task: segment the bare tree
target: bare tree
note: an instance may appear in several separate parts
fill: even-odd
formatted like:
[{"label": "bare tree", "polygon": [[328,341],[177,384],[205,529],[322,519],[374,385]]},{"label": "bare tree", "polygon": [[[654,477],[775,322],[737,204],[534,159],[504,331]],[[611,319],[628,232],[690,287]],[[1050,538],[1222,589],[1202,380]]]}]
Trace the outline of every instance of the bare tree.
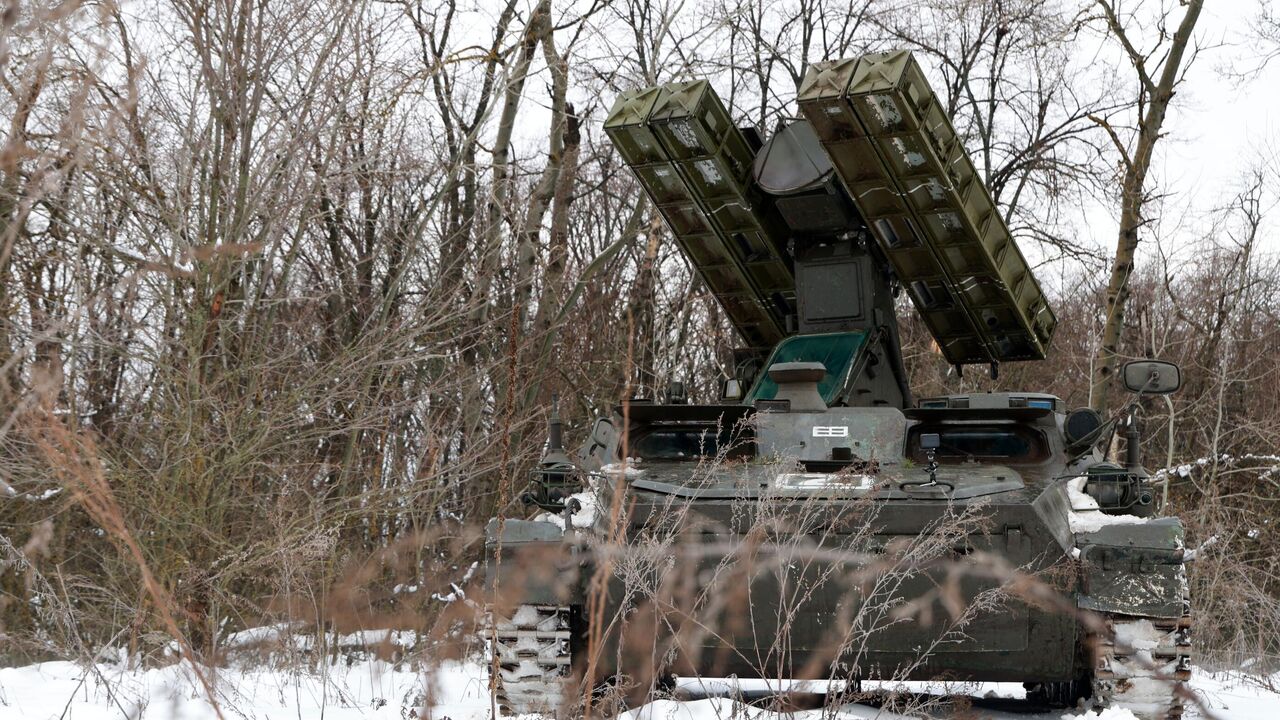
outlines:
[{"label": "bare tree", "polygon": [[[1161,33],[1152,49],[1141,49],[1143,39],[1133,17],[1121,17],[1113,0],[1096,0],[1107,32],[1119,45],[1136,76],[1138,119],[1129,139],[1124,139],[1109,118],[1097,116],[1095,121],[1107,131],[1121,160],[1119,230],[1106,293],[1106,317],[1094,363],[1090,404],[1105,415],[1109,405],[1109,390],[1120,350],[1120,339],[1141,230],[1146,223],[1144,205],[1148,199],[1147,179],[1156,145],[1162,135],[1162,129],[1168,108],[1194,57],[1193,33],[1203,5],[1203,0],[1189,0],[1173,34]],[[1170,9],[1159,14],[1158,25],[1163,27],[1172,20]]]},{"label": "bare tree", "polygon": [[815,61],[845,57],[866,50],[871,42],[863,30],[872,3],[832,3],[825,0],[800,0],[796,2],[767,2],[763,0],[731,0],[720,7],[729,45],[723,61],[730,71],[728,102],[746,112],[751,121],[763,129],[786,115],[789,108],[793,108],[794,96],[810,64]]},{"label": "bare tree", "polygon": [[1259,41],[1261,58],[1259,68],[1265,67],[1273,60],[1280,56],[1280,13],[1273,4],[1265,0],[1259,0],[1255,21],[1252,25],[1253,38]]}]

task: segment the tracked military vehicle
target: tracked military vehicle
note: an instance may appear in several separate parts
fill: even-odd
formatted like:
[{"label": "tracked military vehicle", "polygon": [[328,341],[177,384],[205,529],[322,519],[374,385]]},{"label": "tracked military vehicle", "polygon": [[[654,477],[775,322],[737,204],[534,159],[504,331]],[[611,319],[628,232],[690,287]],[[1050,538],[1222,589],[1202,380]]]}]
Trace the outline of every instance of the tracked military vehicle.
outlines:
[{"label": "tracked military vehicle", "polygon": [[[497,697],[509,712],[573,715],[598,685],[681,675],[827,679],[848,689],[875,678],[1024,682],[1031,697],[1055,706],[1123,706],[1145,719],[1178,717],[1189,664],[1189,614],[1182,527],[1176,518],[1155,517],[1152,485],[1141,465],[1132,413],[1108,419],[1039,392],[999,392],[914,399],[904,371],[894,297],[905,291],[949,363],[997,371],[1002,362],[1043,360],[1055,328],[1055,315],[943,110],[910,53],[898,52],[814,64],[798,92],[800,116],[766,139],[735,125],[707,81],[681,82],[627,92],[618,99],[603,127],[745,343],[716,403],[690,404],[676,385],[664,399],[633,399],[597,422],[576,454],[563,450],[558,421],[525,498],[549,512],[532,520],[496,519],[487,526],[487,580],[493,599],[488,629]],[[1138,396],[1177,389],[1177,367],[1153,361],[1125,366],[1124,384]],[[1101,449],[1118,430],[1129,444],[1125,463],[1108,463]],[[647,561],[627,566],[619,554],[648,541]]]}]

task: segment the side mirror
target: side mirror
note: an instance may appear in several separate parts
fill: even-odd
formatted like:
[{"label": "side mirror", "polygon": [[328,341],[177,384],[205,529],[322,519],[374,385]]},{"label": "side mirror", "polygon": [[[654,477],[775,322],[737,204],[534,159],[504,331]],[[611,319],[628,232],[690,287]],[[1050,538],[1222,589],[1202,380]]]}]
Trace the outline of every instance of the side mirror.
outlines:
[{"label": "side mirror", "polygon": [[1123,384],[1130,392],[1147,394],[1164,395],[1173,393],[1180,388],[1180,369],[1175,363],[1153,360],[1128,362],[1122,367]]},{"label": "side mirror", "polygon": [[594,424],[591,431],[590,436],[591,441],[594,446],[605,447],[613,440],[615,430],[612,422],[606,418],[598,418]]},{"label": "side mirror", "polygon": [[735,378],[731,378],[723,381],[721,388],[721,399],[726,400],[737,401],[742,400],[744,395],[741,381]]},{"label": "side mirror", "polygon": [[939,448],[941,444],[940,439],[940,435],[937,433],[925,433],[920,435],[920,447],[925,450],[935,450]]}]

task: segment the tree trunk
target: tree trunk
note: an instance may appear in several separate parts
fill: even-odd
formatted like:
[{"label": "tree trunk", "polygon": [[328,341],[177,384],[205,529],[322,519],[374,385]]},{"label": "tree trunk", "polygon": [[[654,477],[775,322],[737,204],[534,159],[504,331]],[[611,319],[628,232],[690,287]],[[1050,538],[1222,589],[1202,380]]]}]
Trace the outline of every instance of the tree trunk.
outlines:
[{"label": "tree trunk", "polygon": [[562,300],[563,281],[567,267],[569,211],[573,200],[573,185],[577,175],[581,142],[580,122],[572,105],[567,106],[562,163],[553,198],[553,207],[546,269],[534,324],[535,335],[539,337],[552,330],[552,322]]},{"label": "tree trunk", "polygon": [[[516,254],[515,305],[520,315],[519,320],[521,329],[528,329],[528,315],[538,261],[540,256],[540,237],[546,212],[554,199],[558,202],[564,171],[566,124],[567,65],[556,51],[552,34],[549,29],[542,40],[545,58],[552,75],[551,117],[547,164],[530,198],[528,211]],[[537,316],[545,315],[540,303]]]},{"label": "tree trunk", "polygon": [[1109,2],[1099,0],[1111,32],[1122,44],[1139,76],[1140,107],[1147,107],[1140,118],[1136,145],[1131,155],[1108,124],[1100,121],[1111,135],[1124,160],[1125,170],[1122,186],[1121,213],[1116,248],[1106,294],[1106,320],[1094,365],[1090,396],[1092,407],[1106,417],[1109,407],[1108,391],[1119,353],[1130,280],[1133,271],[1140,228],[1147,222],[1143,216],[1145,182],[1167,110],[1183,71],[1182,60],[1204,0],[1191,0],[1176,32],[1157,81],[1153,81],[1145,66],[1145,58],[1132,44]]},{"label": "tree trunk", "polygon": [[652,349],[654,320],[656,301],[656,277],[659,251],[661,246],[661,221],[655,216],[651,221],[648,228],[644,255],[640,263],[629,306],[629,313],[632,326],[632,340],[631,349],[633,364],[631,390],[633,394],[646,387],[650,393],[655,391],[656,377],[655,357]]},{"label": "tree trunk", "polygon": [[504,103],[497,130],[493,153],[492,184],[486,219],[485,234],[474,296],[471,305],[472,319],[480,325],[488,321],[490,302],[489,296],[494,276],[498,270],[501,252],[503,216],[508,210],[510,188],[509,165],[510,146],[524,87],[533,57],[543,33],[550,31],[550,0],[540,0],[530,17],[521,46],[519,58],[508,82]]}]

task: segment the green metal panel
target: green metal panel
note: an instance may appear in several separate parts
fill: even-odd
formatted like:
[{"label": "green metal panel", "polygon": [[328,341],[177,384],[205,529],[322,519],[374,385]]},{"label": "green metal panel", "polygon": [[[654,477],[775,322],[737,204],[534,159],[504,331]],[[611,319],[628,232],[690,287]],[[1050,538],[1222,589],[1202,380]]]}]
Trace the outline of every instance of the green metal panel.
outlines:
[{"label": "green metal panel", "polygon": [[[775,348],[763,366],[767,368],[779,363],[796,362],[820,362],[827,368],[826,374],[818,384],[818,392],[829,405],[834,401],[856,360],[865,347],[869,333],[861,331],[797,336],[786,339]],[[779,387],[766,372],[761,374],[744,402],[750,406],[760,399],[774,399]]]},{"label": "green metal panel", "polygon": [[795,290],[792,268],[783,250],[786,236],[777,221],[756,198],[751,179],[752,149],[706,80],[633,90],[619,97],[603,127],[663,217],[684,252],[748,344],[760,348],[772,347],[786,335],[786,316],[794,306]]},{"label": "green metal panel", "polygon": [[814,128],[837,171],[948,360],[956,364],[1043,358],[1057,320],[944,112],[910,52],[898,51],[812,65],[800,87],[799,106]]},{"label": "green metal panel", "polygon": [[605,123],[605,129],[611,140],[628,165],[634,166],[667,161],[665,154],[646,124],[647,119],[655,104],[666,91],[661,87],[652,87],[629,91],[618,97]]}]

